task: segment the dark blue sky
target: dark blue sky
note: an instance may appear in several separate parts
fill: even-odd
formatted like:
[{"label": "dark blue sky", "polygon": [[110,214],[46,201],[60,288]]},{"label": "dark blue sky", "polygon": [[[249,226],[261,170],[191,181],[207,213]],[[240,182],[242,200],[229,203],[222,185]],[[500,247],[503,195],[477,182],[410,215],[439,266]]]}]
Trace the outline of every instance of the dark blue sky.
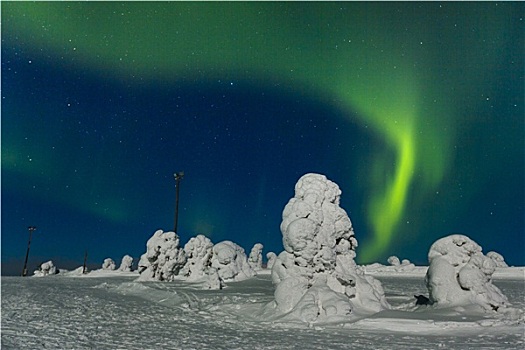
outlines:
[{"label": "dark blue sky", "polygon": [[71,268],[81,265],[85,249],[92,264],[100,266],[106,256],[118,261],[126,253],[138,258],[145,250],[145,241],[158,229],[170,230],[173,226],[175,191],[174,172],[183,171],[179,233],[182,243],[202,232],[214,241],[231,240],[250,250],[254,243],[263,242],[266,251],[282,251],[280,224],[282,211],[298,178],[308,172],[324,173],[343,190],[342,204],[354,224],[363,262],[382,261],[392,254],[423,264],[432,241],[451,233],[466,233],[487,251],[497,250],[513,265],[525,265],[524,221],[523,18],[522,4],[473,4],[470,12],[460,4],[328,4],[92,3],[3,3],[2,16],[2,273],[20,273],[30,225],[37,226],[31,249],[30,269],[50,258],[60,267]]}]

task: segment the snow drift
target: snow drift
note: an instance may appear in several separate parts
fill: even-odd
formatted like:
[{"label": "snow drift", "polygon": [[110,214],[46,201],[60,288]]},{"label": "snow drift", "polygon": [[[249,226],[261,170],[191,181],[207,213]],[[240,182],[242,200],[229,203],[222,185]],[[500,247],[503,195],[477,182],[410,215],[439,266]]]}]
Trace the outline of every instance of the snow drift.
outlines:
[{"label": "snow drift", "polygon": [[269,306],[281,314],[287,313],[287,317],[311,323],[331,320],[339,318],[347,319],[353,315],[378,312],[389,307],[380,282],[369,276],[365,276],[361,268],[356,265],[354,261],[357,244],[350,219],[345,211],[339,206],[341,191],[338,186],[323,175],[315,174],[307,174],[300,178],[295,187],[295,195],[284,208],[281,229],[285,251],[278,255],[272,269],[272,280],[276,287],[274,295],[275,301]]},{"label": "snow drift", "polygon": [[426,281],[431,303],[437,307],[443,307],[473,305],[478,305],[487,311],[501,311],[509,305],[508,299],[491,281],[496,265],[492,259],[484,255],[481,247],[467,236],[457,234],[438,239],[431,247],[428,254],[429,266],[426,276]]}]

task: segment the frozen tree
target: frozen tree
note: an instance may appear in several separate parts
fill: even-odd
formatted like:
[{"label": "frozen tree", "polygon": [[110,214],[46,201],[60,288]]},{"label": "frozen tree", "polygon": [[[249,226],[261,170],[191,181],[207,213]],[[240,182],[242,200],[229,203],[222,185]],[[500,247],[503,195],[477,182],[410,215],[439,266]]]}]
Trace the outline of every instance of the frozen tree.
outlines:
[{"label": "frozen tree", "polygon": [[114,270],[116,269],[116,265],[114,261],[110,258],[106,258],[103,262],[102,267],[103,270]]},{"label": "frozen tree", "polygon": [[231,241],[223,241],[213,246],[213,253],[211,261],[211,266],[216,269],[219,276],[222,280],[227,282],[228,280],[238,281],[253,277],[255,273],[248,263],[244,249]]},{"label": "frozen tree", "polygon": [[276,260],[277,256],[274,252],[269,252],[266,254],[267,262],[267,269],[272,269],[273,266]]},{"label": "frozen tree", "polygon": [[210,239],[203,235],[198,235],[189,240],[184,247],[184,250],[186,258],[186,263],[180,272],[180,275],[185,277],[189,280],[197,280],[207,275],[211,265],[211,259],[213,254],[212,247],[213,249],[213,244]]},{"label": "frozen tree", "polygon": [[58,270],[54,264],[53,261],[48,261],[43,263],[39,266],[38,270],[34,271],[34,275],[40,277],[46,276],[49,275],[54,275],[58,273]]},{"label": "frozen tree", "polygon": [[126,272],[130,272],[132,271],[133,259],[132,257],[128,255],[124,255],[121,262],[120,266],[118,270],[121,271]]},{"label": "frozen tree", "polygon": [[357,244],[351,222],[346,212],[339,206],[341,193],[339,187],[323,175],[315,174],[307,174],[300,178],[295,187],[295,195],[284,208],[281,229],[285,251],[278,256],[272,269],[272,280],[276,287],[274,295],[275,300],[272,306],[282,313],[288,313],[287,317],[298,318],[309,323],[322,321],[328,318],[348,318],[351,314],[374,313],[389,307],[380,282],[364,274],[354,261]]},{"label": "frozen tree", "polygon": [[504,268],[508,267],[507,263],[504,260],[503,256],[500,254],[494,251],[491,251],[486,254],[486,256],[491,259],[492,259],[496,266],[496,267],[500,268]]},{"label": "frozen tree", "polygon": [[479,305],[486,310],[498,310],[508,305],[508,300],[498,288],[490,281],[496,266],[493,260],[482,253],[482,248],[475,242],[466,236],[456,234],[439,239],[432,245],[428,254],[429,268],[426,277],[426,281],[431,303],[438,307],[444,307],[475,304]]},{"label": "frozen tree", "polygon": [[262,256],[263,246],[261,243],[257,243],[252,247],[251,251],[249,255],[248,262],[250,266],[254,271],[258,271],[262,269]]},{"label": "frozen tree", "polygon": [[395,266],[399,266],[402,264],[397,256],[390,256],[387,260],[390,265]]},{"label": "frozen tree", "polygon": [[185,254],[183,249],[179,247],[180,238],[175,232],[164,232],[158,229],[147,242],[146,247],[146,252],[141,257],[139,261],[139,271],[141,274],[138,279],[144,280],[172,281],[186,262]]}]

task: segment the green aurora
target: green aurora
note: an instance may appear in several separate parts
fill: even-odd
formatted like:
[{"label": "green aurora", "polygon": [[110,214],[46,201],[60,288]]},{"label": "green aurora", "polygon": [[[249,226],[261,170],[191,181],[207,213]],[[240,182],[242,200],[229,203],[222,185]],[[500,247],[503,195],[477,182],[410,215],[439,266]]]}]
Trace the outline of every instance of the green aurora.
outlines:
[{"label": "green aurora", "polygon": [[[321,3],[230,2],[162,3],[139,2],[135,3],[103,2],[89,3],[26,2],[3,4],[3,14],[17,19],[8,23],[19,33],[22,45],[35,54],[45,52],[52,61],[66,57],[83,69],[103,72],[127,84],[160,84],[164,81],[205,81],[217,79],[241,79],[282,85],[286,89],[322,98],[359,120],[361,126],[383,139],[386,146],[358,167],[359,171],[347,174],[351,178],[359,177],[370,193],[367,212],[373,238],[363,243],[358,257],[365,262],[383,255],[399,232],[409,198],[422,201],[436,191],[450,167],[454,141],[463,123],[474,122],[459,117],[462,101],[473,95],[481,97],[470,104],[481,104],[491,91],[482,90],[498,72],[502,59],[498,53],[508,49],[505,39],[519,25],[513,13],[523,8],[516,4],[501,4],[496,15],[488,15],[497,4],[489,3],[470,8],[469,4],[432,3],[421,6],[410,3]],[[2,168],[10,168],[12,156],[3,153]],[[53,166],[43,153],[39,158],[44,166]],[[490,43],[491,50],[483,50]]]}]

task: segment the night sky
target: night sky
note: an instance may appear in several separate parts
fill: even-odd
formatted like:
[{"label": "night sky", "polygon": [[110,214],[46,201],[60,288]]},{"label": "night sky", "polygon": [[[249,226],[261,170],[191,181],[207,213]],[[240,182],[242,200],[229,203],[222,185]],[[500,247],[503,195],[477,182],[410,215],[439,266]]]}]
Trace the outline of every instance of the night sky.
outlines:
[{"label": "night sky", "polygon": [[294,3],[40,2],[2,2],[1,208],[2,274],[20,274],[27,245],[29,224],[36,226],[29,261],[30,272],[40,263],[51,259],[61,268],[80,267],[87,249],[91,265],[99,267],[107,256],[118,262],[125,253],[137,259],[145,252],[145,242],[158,229],[174,229],[175,172],[186,172],[180,186],[180,208],[178,229],[182,244],[201,232],[215,242],[230,239],[248,250],[260,241],[267,251],[283,251],[279,227],[284,206],[293,195],[295,182],[305,173],[318,171],[337,183],[343,192],[341,204],[352,220],[358,242],[358,262],[384,262],[391,254],[425,265],[429,247],[436,239],[454,233],[466,234],[488,251],[496,250],[512,265],[525,265],[524,6],[521,2]]}]

